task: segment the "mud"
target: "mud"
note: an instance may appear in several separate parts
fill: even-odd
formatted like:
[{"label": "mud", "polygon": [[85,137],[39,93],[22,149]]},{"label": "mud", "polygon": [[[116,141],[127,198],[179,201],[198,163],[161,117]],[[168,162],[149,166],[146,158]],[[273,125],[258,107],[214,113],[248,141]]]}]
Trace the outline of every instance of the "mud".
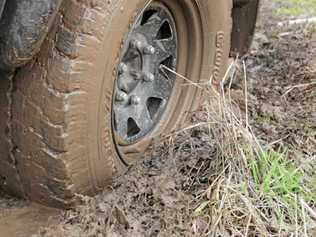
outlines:
[{"label": "mud", "polygon": [[[153,153],[148,155],[147,159],[131,169],[126,175],[115,182],[112,193],[106,192],[92,199],[85,199],[85,204],[73,211],[65,212],[60,224],[51,228],[42,234],[48,236],[200,236],[207,223],[194,223],[194,212],[197,200],[202,192],[206,190],[212,177],[213,164],[212,159],[217,152],[207,132],[202,129],[195,129],[194,131],[175,136],[164,144],[156,147]],[[278,28],[276,23],[287,19],[275,16],[270,18],[273,6],[265,4],[263,9],[254,43],[250,52],[244,59],[248,70],[249,106],[252,125],[259,140],[266,146],[270,146],[276,149],[280,146],[290,147],[293,159],[299,158],[303,161],[306,156],[315,156],[316,146],[315,140],[316,102],[316,86],[311,84],[315,79],[315,51],[316,35],[312,27],[305,26]],[[244,99],[242,78],[238,77],[234,83],[232,93],[242,109],[244,108]],[[197,116],[196,122],[201,121],[201,117]]]},{"label": "mud", "polygon": [[[163,144],[158,144],[151,153],[146,155],[146,159],[133,167],[123,176],[115,180],[111,188],[112,192],[107,191],[93,198],[81,197],[83,203],[75,210],[59,213],[55,210],[47,209],[8,197],[0,198],[0,236],[26,236],[37,233],[37,236],[199,236],[206,224],[202,223],[194,223],[194,214],[199,196],[209,185],[210,180],[214,178],[211,171],[216,168],[212,162],[212,158],[217,151],[207,131],[198,128],[192,131],[179,134],[171,137]],[[251,124],[258,139],[266,146],[270,146],[276,149],[281,146],[289,147],[293,159],[301,159],[303,163],[305,157],[316,157],[316,85],[314,84],[316,76],[316,34],[315,27],[304,25],[279,28],[275,24],[287,18],[271,15],[274,6],[265,0],[252,49],[244,59],[248,71],[249,103],[249,111],[251,119]],[[234,98],[244,109],[242,78],[238,76],[233,85],[233,92]],[[203,111],[200,111],[194,122],[203,121]],[[50,228],[39,228],[47,226]]]},{"label": "mud", "polygon": [[58,217],[61,211],[56,209],[48,208],[11,197],[5,194],[0,191],[0,236],[28,237],[38,233],[40,228],[47,227],[58,223]]}]

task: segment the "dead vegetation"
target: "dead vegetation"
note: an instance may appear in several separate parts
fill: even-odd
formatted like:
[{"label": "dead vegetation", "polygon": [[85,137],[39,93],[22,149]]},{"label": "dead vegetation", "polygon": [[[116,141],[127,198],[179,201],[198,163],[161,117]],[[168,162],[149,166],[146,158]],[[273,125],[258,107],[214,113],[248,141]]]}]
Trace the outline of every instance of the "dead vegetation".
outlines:
[{"label": "dead vegetation", "polygon": [[241,62],[244,81],[244,106],[245,110],[241,112],[231,96],[231,88],[233,77],[228,80],[226,88],[222,87],[220,94],[213,90],[214,98],[210,98],[210,102],[207,108],[207,119],[210,123],[209,127],[210,139],[215,141],[217,152],[211,162],[214,163],[214,168],[210,172],[214,178],[209,180],[210,186],[197,197],[200,201],[194,212],[197,217],[193,222],[194,233],[199,236],[312,236],[316,228],[316,213],[313,208],[316,202],[315,171],[316,157],[308,157],[302,164],[300,159],[296,160],[289,160],[287,147],[279,146],[277,150],[273,149],[270,144],[261,144],[255,135],[249,121],[248,106],[248,86],[245,62]]},{"label": "dead vegetation", "polygon": [[[284,27],[273,26],[268,5],[268,10],[263,13],[262,20],[251,51],[247,56],[233,63],[222,83],[219,91],[209,87],[204,93],[209,97],[203,108],[192,117],[193,125],[168,136],[163,144],[159,144],[147,158],[129,170],[127,174],[114,182],[112,193],[106,192],[94,198],[82,197],[83,205],[72,211],[64,213],[58,225],[42,231],[40,235],[51,236],[224,236],[316,236],[316,84],[316,37],[314,26]],[[188,78],[189,86],[206,86],[192,83]]]}]

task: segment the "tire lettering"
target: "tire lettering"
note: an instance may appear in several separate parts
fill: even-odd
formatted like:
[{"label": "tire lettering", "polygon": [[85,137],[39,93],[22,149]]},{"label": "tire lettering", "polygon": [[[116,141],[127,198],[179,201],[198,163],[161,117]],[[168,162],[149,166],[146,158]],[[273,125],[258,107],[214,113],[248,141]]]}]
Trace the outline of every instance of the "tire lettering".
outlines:
[{"label": "tire lettering", "polygon": [[212,75],[213,81],[217,82],[220,80],[219,76],[220,76],[221,65],[223,60],[223,50],[225,38],[225,36],[224,32],[220,31],[216,33],[216,43],[215,58],[214,67]]}]

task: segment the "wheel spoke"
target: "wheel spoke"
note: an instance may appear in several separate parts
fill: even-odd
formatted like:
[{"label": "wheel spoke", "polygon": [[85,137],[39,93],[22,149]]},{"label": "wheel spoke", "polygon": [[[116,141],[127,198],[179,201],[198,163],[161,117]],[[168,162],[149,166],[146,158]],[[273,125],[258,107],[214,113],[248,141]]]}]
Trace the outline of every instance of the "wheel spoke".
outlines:
[{"label": "wheel spoke", "polygon": [[154,39],[159,31],[162,25],[163,25],[163,21],[162,20],[158,14],[154,14],[144,25],[140,25],[137,30],[139,33],[143,33],[146,32],[146,35],[150,35],[152,39]]},{"label": "wheel spoke", "polygon": [[125,112],[122,108],[116,107],[114,112],[115,114],[115,116],[116,130],[124,140],[125,139],[127,138],[127,128],[128,116],[127,118]]},{"label": "wheel spoke", "polygon": [[160,73],[157,73],[156,76],[157,76],[157,80],[155,82],[153,86],[154,88],[152,93],[154,97],[160,98],[165,100],[169,98],[171,92],[173,87],[173,83],[172,78],[168,77],[168,78]]},{"label": "wheel spoke", "polygon": [[176,48],[176,43],[174,39],[172,38],[167,39],[157,40],[155,41],[158,48],[159,49],[164,52],[167,53],[172,54],[170,53],[175,52]]},{"label": "wheel spoke", "polygon": [[146,104],[139,109],[138,110],[137,112],[133,114],[132,118],[134,119],[140,130],[140,132],[146,131],[149,128],[147,127],[152,127],[153,123],[152,119],[151,118],[148,110],[146,106]]},{"label": "wheel spoke", "polygon": [[167,15],[164,11],[159,10],[148,19],[145,24],[141,25],[139,25],[137,31],[140,31],[138,32],[142,33],[146,32],[146,34],[151,36],[152,40],[156,39],[159,32],[162,28],[162,26],[166,23],[168,24],[172,35],[172,32],[169,21],[167,20],[166,20],[168,16]]},{"label": "wheel spoke", "polygon": [[[157,63],[161,63],[165,60],[169,58],[170,56],[174,57],[174,55],[173,55],[176,50],[176,46],[177,47],[175,42],[174,39],[167,39],[163,40],[156,40],[155,42],[155,46],[157,49]],[[158,67],[161,65],[157,65]]]}]

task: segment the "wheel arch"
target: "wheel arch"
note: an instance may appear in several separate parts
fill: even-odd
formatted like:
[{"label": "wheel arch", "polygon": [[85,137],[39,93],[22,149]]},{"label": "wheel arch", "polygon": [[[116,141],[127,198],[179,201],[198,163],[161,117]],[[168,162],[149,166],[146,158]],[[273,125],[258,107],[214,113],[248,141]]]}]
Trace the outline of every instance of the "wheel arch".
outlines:
[{"label": "wheel arch", "polygon": [[[10,1],[0,0],[0,13],[6,3],[0,23],[0,31],[7,33],[0,36],[0,68],[7,70],[11,70],[18,67],[22,66],[30,60],[38,51],[49,30],[49,27],[60,7],[62,0],[45,0],[35,3],[30,7],[25,7],[29,0],[12,0]],[[257,17],[259,4],[260,0],[233,0],[233,12],[232,10],[233,25],[231,41],[231,46],[230,57],[243,56],[248,50],[252,41]]]},{"label": "wheel arch", "polygon": [[44,0],[40,1],[18,0],[9,0],[11,1],[0,0],[0,13],[2,13],[0,25],[0,32],[6,32],[0,35],[0,68],[7,71],[12,70],[25,64],[32,59],[39,50],[51,26],[63,0]]}]

